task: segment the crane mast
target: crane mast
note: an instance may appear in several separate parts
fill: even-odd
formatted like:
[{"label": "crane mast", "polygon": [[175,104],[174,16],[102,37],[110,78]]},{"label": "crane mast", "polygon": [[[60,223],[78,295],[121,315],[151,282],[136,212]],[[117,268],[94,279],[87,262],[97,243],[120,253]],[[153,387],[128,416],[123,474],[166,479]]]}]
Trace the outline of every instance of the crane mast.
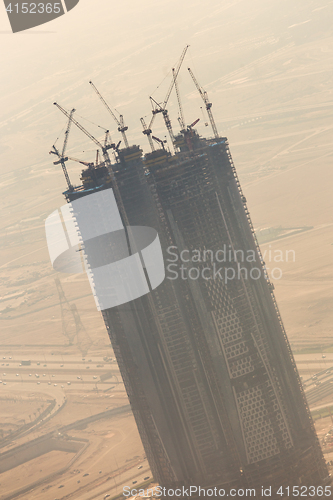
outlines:
[{"label": "crane mast", "polygon": [[[146,124],[144,118],[140,118],[140,119],[143,129],[142,133],[147,136],[151,150],[153,153],[155,150],[154,144],[151,137],[152,131],[151,127],[155,118],[156,114],[155,110],[153,108],[153,113],[152,117],[148,126]],[[150,97],[151,103],[152,101]]]},{"label": "crane mast", "polygon": [[216,125],[211,111],[212,105],[208,98],[207,92],[202,89],[196,79],[193,73],[189,67],[188,70],[196,87],[200,94],[205,104],[207,112],[212,128],[214,135],[215,139],[219,137]]},{"label": "crane mast", "polygon": [[150,96],[150,99],[153,105],[152,115],[153,115],[148,126],[148,128],[142,118],[141,122],[143,126],[143,134],[147,135],[152,152],[155,150],[153,142],[151,138],[151,134],[152,132],[151,128],[156,115],[157,113],[162,113],[169,134],[173,146],[175,140],[170,119],[166,107],[172,91],[175,82],[175,78],[177,78],[180,69],[189,46],[188,44],[183,51],[176,67],[173,71],[173,78],[165,98],[162,104],[158,103]]},{"label": "crane mast", "polygon": [[73,191],[74,189],[71,183],[65,163],[68,159],[68,158],[64,156],[68,141],[69,133],[72,121],[72,117],[75,111],[74,107],[69,114],[69,119],[65,133],[65,137],[63,145],[62,152],[60,153],[58,149],[57,149],[55,145],[52,146],[53,150],[54,151],[50,151],[50,154],[55,154],[59,157],[59,161],[53,163],[56,164],[61,164],[62,168],[68,187],[69,191]]},{"label": "crane mast", "polygon": [[67,127],[65,133],[65,137],[63,146],[62,150],[61,155],[63,158],[67,145],[68,141],[69,133],[71,126],[72,121],[72,117],[75,111],[75,109],[73,108],[70,113],[70,117],[69,118]]},{"label": "crane mast", "polygon": [[117,124],[118,126],[118,131],[121,132],[126,149],[127,147],[128,149],[129,145],[126,134],[125,133],[128,129],[128,127],[124,125],[124,120],[123,115],[120,115],[119,121],[118,119],[113,112],[98,90],[95,86],[92,81],[89,81],[89,82],[96,93],[113,118]]},{"label": "crane mast", "polygon": [[145,122],[144,118],[140,118],[141,123],[143,127],[143,131],[142,133],[147,136],[152,152],[155,151],[155,148],[151,137],[152,131],[150,127],[151,124],[153,120],[152,119],[148,127],[147,126]]},{"label": "crane mast", "polygon": [[179,122],[183,131],[185,128],[185,123],[182,106],[180,98],[180,95],[178,85],[176,79],[175,68],[172,69],[173,74],[174,84],[176,92],[178,104],[179,112]]},{"label": "crane mast", "polygon": [[68,159],[67,157],[63,157],[58,150],[55,145],[52,146],[53,150],[52,152],[52,150],[48,153],[52,154],[56,154],[60,159],[58,160],[60,161],[54,162],[55,165],[60,163],[62,167],[63,172],[68,186],[69,191],[73,191],[74,189],[72,184],[71,184],[67,169],[65,163]]},{"label": "crane mast", "polygon": [[125,133],[128,129],[128,127],[126,125],[125,127],[124,120],[122,113],[119,118],[119,124],[118,131],[122,133],[122,138],[123,136],[124,143],[127,149],[129,146],[129,145],[126,134]]},{"label": "crane mast", "polygon": [[165,109],[170,96],[173,89],[174,84],[175,80],[177,77],[184,59],[189,46],[188,44],[184,49],[179,60],[177,65],[175,69],[173,69],[174,77],[171,83],[163,103],[162,106],[163,109]]},{"label": "crane mast", "polygon": [[[172,91],[177,77],[189,46],[188,44],[184,49],[179,60],[177,65],[175,69],[173,69],[173,77],[167,93],[162,105],[158,103],[151,96],[150,99],[155,103],[156,107],[153,110],[153,118],[156,114],[161,112],[163,116],[167,130],[168,130],[172,144],[173,146],[175,140],[170,119],[166,107]],[[152,117],[150,125],[151,126],[153,119]]]},{"label": "crane mast", "polygon": [[63,108],[57,103],[55,101],[54,105],[57,106],[59,110],[63,112],[77,127],[94,142],[102,151],[103,156],[107,164],[107,165],[111,167],[111,164],[110,159],[108,153],[108,149],[109,149],[115,146],[111,144],[107,144],[107,137],[109,136],[109,132],[107,129],[106,133],[106,137],[104,145],[103,145],[78,122],[73,118],[72,114],[71,114]]},{"label": "crane mast", "polygon": [[153,117],[150,123],[150,126],[156,114],[161,112],[163,116],[167,130],[168,130],[172,144],[173,145],[175,140],[172,128],[171,122],[169,117],[168,112],[166,109],[162,108],[160,104],[156,102],[154,98],[150,97],[151,101],[157,106],[153,111]]}]

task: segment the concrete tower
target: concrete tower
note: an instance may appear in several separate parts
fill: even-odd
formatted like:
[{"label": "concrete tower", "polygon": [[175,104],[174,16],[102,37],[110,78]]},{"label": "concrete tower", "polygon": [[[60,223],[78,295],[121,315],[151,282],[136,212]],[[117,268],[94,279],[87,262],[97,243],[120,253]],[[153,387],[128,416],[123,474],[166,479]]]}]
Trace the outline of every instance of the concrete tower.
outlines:
[{"label": "concrete tower", "polygon": [[[121,197],[123,223],[132,226],[148,226],[158,232],[164,255],[167,276],[158,287],[149,286],[149,293],[127,303],[106,308],[102,312],[154,478],[164,487],[197,485],[203,488],[255,488],[259,499],[261,487],[272,487],[272,498],[279,487],[325,485],[330,481],[293,357],[257,242],[226,138],[204,140],[192,130],[175,139],[180,151],[173,156],[162,150],[141,157],[141,150],[135,146],[119,152],[113,168],[112,180],[104,166],[96,168],[94,174],[83,172],[83,186],[64,193],[68,202],[117,186]],[[107,224],[108,208],[96,203],[93,216]],[[113,243],[105,241],[103,263],[107,262]],[[85,223],[84,217],[73,210],[80,231]],[[118,293],[111,282],[105,293],[111,296]],[[88,264],[95,260],[87,245],[85,251]],[[91,265],[91,283],[98,278]]]}]

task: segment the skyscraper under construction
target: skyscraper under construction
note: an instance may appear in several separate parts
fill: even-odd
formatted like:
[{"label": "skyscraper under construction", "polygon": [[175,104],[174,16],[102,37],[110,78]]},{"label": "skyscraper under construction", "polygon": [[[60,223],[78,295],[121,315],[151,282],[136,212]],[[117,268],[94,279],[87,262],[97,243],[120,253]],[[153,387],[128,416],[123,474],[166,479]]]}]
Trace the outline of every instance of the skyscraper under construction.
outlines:
[{"label": "skyscraper under construction", "polygon": [[[86,169],[82,174],[83,185],[64,192],[68,203],[107,189],[113,190],[124,225],[153,227],[159,235],[166,267],[166,277],[158,287],[128,303],[104,309],[102,313],[120,369],[138,428],[155,480],[165,487],[198,485],[204,488],[255,488],[259,499],[261,487],[272,487],[272,498],[288,497],[286,487],[327,485],[329,477],[296,367],[257,241],[226,138],[202,139],[191,126],[175,138],[177,153],[171,154],[162,148],[143,157],[138,145],[117,151],[115,163]],[[96,202],[92,215],[107,225],[108,211]],[[73,211],[81,233],[85,222],[81,213]],[[93,259],[87,246],[85,250],[88,265]],[[106,262],[112,242],[103,249]],[[118,294],[110,282],[107,294]],[[91,280],[95,281],[92,265]]]}]

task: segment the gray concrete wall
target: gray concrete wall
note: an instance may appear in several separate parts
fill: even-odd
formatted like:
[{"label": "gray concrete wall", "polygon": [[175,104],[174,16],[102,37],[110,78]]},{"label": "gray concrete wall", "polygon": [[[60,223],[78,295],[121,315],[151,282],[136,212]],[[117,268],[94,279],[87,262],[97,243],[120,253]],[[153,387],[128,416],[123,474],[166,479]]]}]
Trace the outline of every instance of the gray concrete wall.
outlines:
[{"label": "gray concrete wall", "polygon": [[83,442],[69,440],[61,438],[57,439],[48,435],[17,447],[0,455],[0,473],[2,473],[18,466],[24,463],[47,453],[54,450],[76,453],[84,446]]}]

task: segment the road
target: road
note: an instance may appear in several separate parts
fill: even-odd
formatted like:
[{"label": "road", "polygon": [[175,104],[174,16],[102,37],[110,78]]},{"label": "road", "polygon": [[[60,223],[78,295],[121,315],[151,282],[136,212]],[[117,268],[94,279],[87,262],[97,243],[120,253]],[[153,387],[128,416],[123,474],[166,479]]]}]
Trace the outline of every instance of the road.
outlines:
[{"label": "road", "polygon": [[[18,388],[17,384],[35,384],[43,387],[52,385],[55,389],[59,383],[62,389],[67,385],[78,384],[82,386],[86,384],[89,386],[98,384],[103,386],[121,383],[121,378],[117,364],[113,357],[108,363],[100,357],[78,358],[77,356],[45,355],[33,358],[29,358],[26,354],[19,357],[17,352],[15,352],[15,357],[7,352],[2,356],[0,355],[0,389],[3,390],[5,386],[12,387],[14,383],[16,388]],[[107,373],[111,374],[109,378],[102,382],[100,378]],[[27,366],[21,363],[22,361],[31,363]]]}]

